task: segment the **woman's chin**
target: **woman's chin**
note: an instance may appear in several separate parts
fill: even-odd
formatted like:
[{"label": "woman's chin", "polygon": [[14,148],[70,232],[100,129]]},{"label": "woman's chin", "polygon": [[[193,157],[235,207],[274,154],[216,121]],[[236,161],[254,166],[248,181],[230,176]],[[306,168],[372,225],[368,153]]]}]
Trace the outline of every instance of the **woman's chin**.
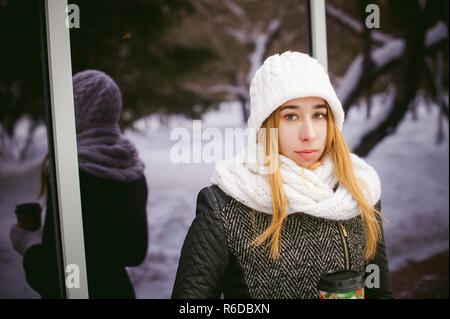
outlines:
[{"label": "woman's chin", "polygon": [[306,169],[315,169],[317,166],[318,161],[316,160],[313,160],[309,161],[295,161],[297,165]]}]

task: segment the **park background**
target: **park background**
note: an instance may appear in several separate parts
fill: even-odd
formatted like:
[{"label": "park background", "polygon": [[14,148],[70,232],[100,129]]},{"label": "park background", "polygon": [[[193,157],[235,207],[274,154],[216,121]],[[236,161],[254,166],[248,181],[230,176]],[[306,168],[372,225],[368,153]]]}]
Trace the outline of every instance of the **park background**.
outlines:
[{"label": "park background", "polygon": [[[69,1],[80,8],[80,28],[70,29],[73,74],[84,69],[99,69],[111,75],[122,90],[123,110],[120,125],[125,135],[135,143],[146,166],[145,173],[149,187],[148,213],[149,247],[146,259],[140,266],[128,268],[138,298],[170,298],[183,240],[195,215],[196,198],[199,190],[208,185],[215,164],[205,163],[174,164],[170,158],[170,151],[175,142],[169,139],[173,128],[184,127],[192,131],[192,119],[202,119],[202,128],[215,127],[221,130],[231,127],[245,128],[249,112],[249,84],[254,73],[267,56],[289,50],[308,52],[307,0],[249,0]],[[382,211],[389,221],[384,227],[394,295],[399,298],[448,298],[449,192],[448,63],[448,0],[384,0],[372,1],[326,0],[326,14],[329,75],[343,105],[346,115],[343,132],[351,150],[362,157],[378,171],[382,184]],[[38,15],[28,1],[0,0],[0,29],[2,44],[0,51],[0,283],[0,298],[36,298],[40,297],[26,283],[20,257],[11,247],[8,230],[15,221],[14,208],[19,203],[36,199],[39,188],[40,164],[47,151],[47,144],[41,68]],[[373,3],[380,7],[380,29],[370,29],[365,26],[367,15],[366,6]]]}]

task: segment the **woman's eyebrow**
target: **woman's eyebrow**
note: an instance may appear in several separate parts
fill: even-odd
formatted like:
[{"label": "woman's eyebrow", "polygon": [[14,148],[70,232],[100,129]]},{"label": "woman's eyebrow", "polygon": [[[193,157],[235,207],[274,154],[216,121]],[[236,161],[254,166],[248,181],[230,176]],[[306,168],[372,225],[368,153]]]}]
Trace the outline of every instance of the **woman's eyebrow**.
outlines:
[{"label": "woman's eyebrow", "polygon": [[285,109],[298,109],[298,106],[294,105],[288,105],[283,107],[279,110],[282,111]]},{"label": "woman's eyebrow", "polygon": [[326,109],[326,105],[324,104],[319,104],[321,105],[316,105],[315,104],[314,109],[322,109],[322,108]]},{"label": "woman's eyebrow", "polygon": [[[286,109],[298,109],[299,107],[299,106],[295,105],[287,105],[283,107],[279,110],[282,111]],[[324,104],[319,104],[312,107],[315,109],[322,109],[322,108],[326,109],[326,105]],[[300,107],[301,108],[301,105]]]}]

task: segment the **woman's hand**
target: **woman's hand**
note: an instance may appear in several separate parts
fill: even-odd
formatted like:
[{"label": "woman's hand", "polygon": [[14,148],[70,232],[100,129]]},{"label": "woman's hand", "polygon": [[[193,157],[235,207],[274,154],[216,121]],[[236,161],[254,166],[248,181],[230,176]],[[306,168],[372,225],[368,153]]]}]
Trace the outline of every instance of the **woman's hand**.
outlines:
[{"label": "woman's hand", "polygon": [[14,249],[21,255],[23,256],[28,248],[34,245],[41,244],[42,240],[42,227],[35,231],[29,231],[24,229],[20,227],[15,223],[10,230],[10,239]]}]

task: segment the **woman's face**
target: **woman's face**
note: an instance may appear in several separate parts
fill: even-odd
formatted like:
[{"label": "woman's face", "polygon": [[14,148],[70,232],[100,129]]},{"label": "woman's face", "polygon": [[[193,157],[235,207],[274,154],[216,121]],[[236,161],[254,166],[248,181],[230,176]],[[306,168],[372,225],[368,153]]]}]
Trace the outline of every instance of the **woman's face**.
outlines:
[{"label": "woman's face", "polygon": [[279,127],[279,135],[280,153],[294,161],[298,165],[309,168],[317,162],[325,150],[327,134],[327,121],[328,117],[326,104],[323,99],[316,97],[306,97],[290,100],[279,107],[280,112]]}]

